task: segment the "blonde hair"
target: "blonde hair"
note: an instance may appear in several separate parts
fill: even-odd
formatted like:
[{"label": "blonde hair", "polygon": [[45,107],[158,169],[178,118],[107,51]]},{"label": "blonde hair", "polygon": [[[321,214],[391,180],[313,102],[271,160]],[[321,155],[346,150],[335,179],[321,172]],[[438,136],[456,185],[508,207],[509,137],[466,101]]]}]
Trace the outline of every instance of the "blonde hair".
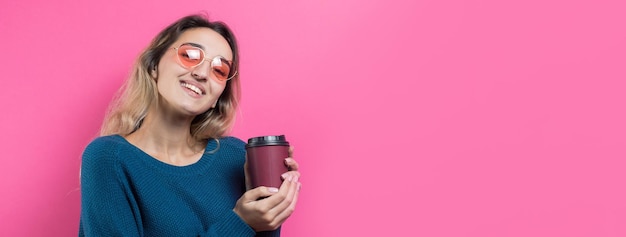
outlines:
[{"label": "blonde hair", "polygon": [[239,63],[238,47],[234,35],[227,25],[222,22],[210,22],[205,15],[191,15],[182,18],[167,27],[158,34],[141,54],[133,66],[132,73],[111,103],[101,129],[100,135],[103,136],[116,134],[126,136],[136,131],[141,125],[151,106],[158,101],[158,93],[156,83],[151,74],[164,54],[179,37],[184,32],[189,29],[203,27],[214,30],[226,39],[233,53],[231,74],[235,76],[228,81],[224,90],[217,102],[215,107],[195,117],[190,128],[190,133],[194,139],[199,141],[214,138],[219,138],[225,135],[230,129],[234,121],[236,110],[238,106],[240,91],[238,67]]}]

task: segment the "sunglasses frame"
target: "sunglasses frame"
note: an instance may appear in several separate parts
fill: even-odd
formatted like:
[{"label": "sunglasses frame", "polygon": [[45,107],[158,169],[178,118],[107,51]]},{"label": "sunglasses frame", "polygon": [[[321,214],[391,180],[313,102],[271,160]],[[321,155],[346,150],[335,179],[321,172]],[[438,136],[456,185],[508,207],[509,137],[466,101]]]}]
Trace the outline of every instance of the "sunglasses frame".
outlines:
[{"label": "sunglasses frame", "polygon": [[[173,47],[171,48],[175,50],[176,57],[179,64],[181,66],[187,69],[192,69],[199,66],[205,62],[205,61],[209,61],[209,60],[206,56],[206,54],[202,48],[188,44],[183,44],[177,47]],[[203,58],[201,62],[193,66],[188,67],[182,62],[180,57],[179,50],[179,49],[184,46],[190,47],[192,48],[201,51],[202,56]],[[218,59],[227,63],[230,69],[231,67],[232,69],[232,62],[228,60],[223,57],[218,55],[210,59],[210,64],[212,74],[214,69],[215,70],[213,66],[213,61],[217,60]],[[230,80],[236,76],[237,75],[237,71],[236,71],[230,76],[224,80],[218,79],[220,78],[214,78],[218,81],[223,81],[225,82]],[[231,71],[229,71],[229,74],[231,74]]]}]

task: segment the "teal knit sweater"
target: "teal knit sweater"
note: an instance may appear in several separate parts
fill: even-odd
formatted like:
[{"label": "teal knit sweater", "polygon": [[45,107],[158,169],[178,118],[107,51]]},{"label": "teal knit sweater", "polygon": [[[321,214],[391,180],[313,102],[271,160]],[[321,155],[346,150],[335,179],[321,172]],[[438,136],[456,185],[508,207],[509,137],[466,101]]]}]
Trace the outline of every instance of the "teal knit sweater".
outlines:
[{"label": "teal knit sweater", "polygon": [[83,154],[81,173],[81,211],[79,236],[208,236],[280,236],[280,230],[268,232],[256,233],[237,215],[232,210],[236,202],[245,191],[245,185],[243,167],[245,160],[245,142],[233,137],[227,137],[220,139],[218,152],[208,153],[217,147],[217,141],[211,140],[207,145],[205,153],[198,162],[187,166],[174,166],[161,162],[145,153],[120,136],[114,135],[96,138],[86,148]]}]

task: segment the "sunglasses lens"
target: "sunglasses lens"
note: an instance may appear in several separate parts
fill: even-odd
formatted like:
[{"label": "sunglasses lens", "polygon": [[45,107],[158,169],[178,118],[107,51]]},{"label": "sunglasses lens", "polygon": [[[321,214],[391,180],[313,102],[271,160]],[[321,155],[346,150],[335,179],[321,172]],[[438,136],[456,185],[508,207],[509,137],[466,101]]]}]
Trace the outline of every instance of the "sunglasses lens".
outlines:
[{"label": "sunglasses lens", "polygon": [[[181,65],[189,69],[190,69],[199,65],[203,62],[205,58],[204,51],[201,49],[193,46],[187,45],[181,45],[178,49],[177,54],[179,61]],[[222,57],[218,56],[211,60],[211,73],[214,78],[220,81],[225,81],[229,80],[231,69],[231,63],[227,60]]]},{"label": "sunglasses lens", "polygon": [[198,65],[203,62],[204,58],[204,53],[201,49],[194,47],[186,45],[182,45],[178,50],[178,56],[180,63],[184,66],[188,68],[194,67]]},{"label": "sunglasses lens", "polygon": [[229,62],[224,59],[220,57],[216,57],[211,60],[212,73],[214,74],[215,78],[221,81],[225,81],[229,79],[230,71],[230,66]]}]

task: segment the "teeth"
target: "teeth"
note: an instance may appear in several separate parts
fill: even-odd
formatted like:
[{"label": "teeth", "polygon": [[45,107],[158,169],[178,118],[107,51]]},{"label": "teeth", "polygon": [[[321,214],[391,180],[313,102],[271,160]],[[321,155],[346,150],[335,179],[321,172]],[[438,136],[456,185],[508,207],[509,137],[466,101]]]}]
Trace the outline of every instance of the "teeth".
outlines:
[{"label": "teeth", "polygon": [[182,85],[183,86],[193,91],[198,94],[202,94],[202,91],[197,87],[193,85],[186,83],[183,82]]}]

